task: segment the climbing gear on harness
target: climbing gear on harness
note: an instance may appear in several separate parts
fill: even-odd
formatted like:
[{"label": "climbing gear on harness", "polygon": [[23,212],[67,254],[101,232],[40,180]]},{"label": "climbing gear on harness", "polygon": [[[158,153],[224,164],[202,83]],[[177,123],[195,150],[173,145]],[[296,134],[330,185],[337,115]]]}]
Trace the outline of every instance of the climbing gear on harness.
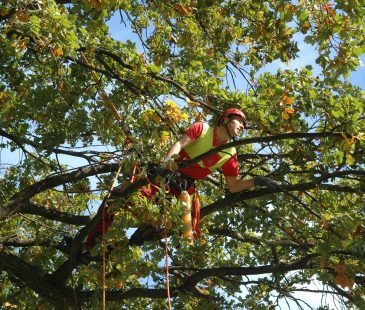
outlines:
[{"label": "climbing gear on harness", "polygon": [[149,163],[148,166],[148,177],[157,176],[155,175],[160,176],[165,178],[165,182],[167,186],[168,187],[178,192],[179,193],[190,188],[194,186],[194,184],[195,180],[191,178],[176,171],[171,170],[159,165],[153,163]]},{"label": "climbing gear on harness", "polygon": [[193,226],[194,238],[196,240],[200,240],[201,236],[200,223],[200,203],[199,196],[197,191],[194,192],[193,201],[193,205],[192,203],[193,209],[193,223],[192,221]]},{"label": "climbing gear on harness", "polygon": [[163,158],[165,159],[161,161],[160,165],[165,168],[171,170],[176,171],[174,170],[178,170],[178,165],[174,160],[174,159],[169,156],[165,158]]},{"label": "climbing gear on harness", "polygon": [[[165,178],[165,184],[170,193],[174,195],[183,202],[184,207],[189,208],[190,220],[189,218],[190,225],[191,237],[196,240],[200,240],[201,233],[200,228],[200,203],[198,195],[195,189],[195,180],[187,176],[175,171],[172,171],[163,167],[153,163],[148,163],[148,173],[150,176],[157,175],[161,176]],[[185,219],[188,220],[188,211],[185,211],[183,220],[185,224]],[[193,215],[191,218],[191,208],[193,208]],[[193,230],[192,232],[191,227]]]},{"label": "climbing gear on harness", "polygon": [[182,216],[183,222],[183,237],[187,239],[189,245],[193,245],[193,236],[192,226],[191,205],[191,201],[189,193],[186,191],[182,191],[179,197],[177,198],[182,202],[183,210],[183,218]]}]

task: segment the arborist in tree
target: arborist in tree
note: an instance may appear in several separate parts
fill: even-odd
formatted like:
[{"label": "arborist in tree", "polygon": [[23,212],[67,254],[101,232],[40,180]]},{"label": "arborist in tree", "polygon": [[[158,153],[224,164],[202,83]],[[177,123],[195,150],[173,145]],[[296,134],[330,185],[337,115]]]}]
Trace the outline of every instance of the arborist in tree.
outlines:
[{"label": "arborist in tree", "polygon": [[[184,237],[189,238],[189,243],[193,243],[193,238],[200,239],[199,219],[200,215],[199,212],[200,208],[198,199],[195,190],[195,181],[203,179],[216,170],[222,169],[229,192],[233,193],[248,190],[257,185],[275,189],[279,185],[269,178],[261,176],[257,176],[251,179],[242,179],[239,175],[239,168],[237,154],[235,147],[228,148],[207,157],[196,163],[184,168],[179,168],[178,165],[184,161],[192,159],[218,146],[226,143],[242,133],[247,124],[247,120],[245,114],[239,109],[231,108],[224,111],[218,119],[216,127],[212,127],[204,123],[200,122],[193,124],[173,145],[169,150],[159,165],[151,165],[149,171],[152,176],[158,174],[166,178],[166,184],[170,193],[182,200],[185,208],[183,217],[184,225]],[[103,233],[102,225],[100,222],[90,233],[86,242],[87,248],[91,248],[95,243],[96,238]],[[152,199],[160,189],[156,186],[150,185],[141,187],[141,195]],[[194,219],[193,222],[191,216],[190,196],[193,195]],[[107,219],[105,226],[107,232],[112,222],[112,216]]]}]

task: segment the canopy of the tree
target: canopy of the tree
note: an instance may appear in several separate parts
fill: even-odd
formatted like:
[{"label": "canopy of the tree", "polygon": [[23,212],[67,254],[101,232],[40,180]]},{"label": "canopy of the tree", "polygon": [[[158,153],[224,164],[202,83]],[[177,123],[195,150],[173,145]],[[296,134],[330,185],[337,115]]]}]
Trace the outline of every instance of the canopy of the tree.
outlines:
[{"label": "canopy of the tree", "polygon": [[[103,303],[102,280],[105,276],[106,309],[162,309],[167,307],[164,227],[167,231],[170,296],[173,309],[273,309],[277,307],[307,309],[336,305],[347,308],[365,309],[365,184],[364,149],[365,145],[364,90],[348,81],[351,73],[361,68],[360,57],[365,53],[365,10],[363,1],[287,0],[165,0],[7,0],[0,3],[0,307],[24,309],[100,309]],[[156,201],[148,201],[137,194],[140,186],[146,184],[146,167],[149,162],[158,163],[175,140],[194,122],[201,121],[213,124],[220,112],[229,107],[241,108],[248,117],[248,127],[242,136],[219,149],[237,146],[241,177],[249,179],[259,175],[270,177],[281,185],[276,191],[257,186],[252,190],[233,194],[227,193],[220,170],[197,184],[201,205],[201,239],[189,247],[182,239],[182,204],[161,190]],[[86,236],[103,217],[98,208],[108,193],[112,195],[107,205],[116,217],[104,240],[93,248],[89,261],[79,259]],[[120,166],[117,187],[110,193],[111,184]],[[106,253],[106,268],[102,274],[103,242]]]}]

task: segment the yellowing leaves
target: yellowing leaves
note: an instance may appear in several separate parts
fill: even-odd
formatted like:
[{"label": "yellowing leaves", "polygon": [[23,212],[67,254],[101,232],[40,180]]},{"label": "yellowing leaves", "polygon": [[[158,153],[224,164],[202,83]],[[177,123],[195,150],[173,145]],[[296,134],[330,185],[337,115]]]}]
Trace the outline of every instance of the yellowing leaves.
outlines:
[{"label": "yellowing leaves", "polygon": [[293,108],[288,108],[284,111],[288,114],[293,114],[297,111]]},{"label": "yellowing leaves", "polygon": [[104,0],[91,0],[87,1],[89,2],[91,7],[94,8],[98,10],[102,10],[105,5]]},{"label": "yellowing leaves", "polygon": [[187,6],[180,3],[177,3],[175,6],[175,8],[178,12],[184,16],[185,16],[189,15],[192,11],[193,10],[192,7]]},{"label": "yellowing leaves", "polygon": [[170,133],[166,131],[162,131],[160,134],[160,138],[162,143],[164,144],[169,141],[170,137]]},{"label": "yellowing leaves", "polygon": [[4,307],[9,308],[18,308],[18,306],[7,301],[3,304]]},{"label": "yellowing leaves", "polygon": [[161,123],[161,119],[153,109],[148,109],[144,111],[143,111],[141,115],[144,122],[149,123],[147,122]]},{"label": "yellowing leaves", "polygon": [[30,41],[29,37],[25,37],[23,38],[19,41],[18,47],[22,50],[25,50],[27,47]]},{"label": "yellowing leaves", "polygon": [[331,3],[328,3],[322,6],[322,10],[327,12],[329,15],[334,16],[336,14]]},{"label": "yellowing leaves", "polygon": [[290,116],[291,115],[295,113],[296,111],[296,109],[292,108],[286,108],[283,113],[283,118],[284,120],[288,120]]},{"label": "yellowing leaves", "polygon": [[201,105],[197,102],[191,100],[187,97],[186,96],[186,101],[190,107],[195,108],[200,106]]},{"label": "yellowing leaves", "polygon": [[209,57],[211,57],[215,55],[216,53],[216,52],[215,48],[209,48],[205,50],[205,54]]},{"label": "yellowing leaves", "polygon": [[51,49],[52,53],[52,54],[54,58],[58,58],[62,56],[64,54],[63,51],[62,47],[56,47]]},{"label": "yellowing leaves", "polygon": [[110,284],[111,286],[116,288],[117,289],[121,290],[125,288],[125,286],[124,282],[118,279],[112,279],[108,281],[112,282]]},{"label": "yellowing leaves", "polygon": [[292,13],[292,14],[298,11],[298,7],[297,6],[290,3],[289,3],[285,5],[285,11]]},{"label": "yellowing leaves", "polygon": [[16,13],[18,21],[20,21],[24,23],[28,22],[29,18],[25,12],[21,11],[17,11],[17,13]]},{"label": "yellowing leaves", "polygon": [[43,49],[48,48],[49,44],[50,44],[49,40],[45,39],[38,38],[36,41],[39,47]]},{"label": "yellowing leaves", "polygon": [[345,265],[344,261],[340,261],[335,267],[335,271],[337,275],[336,275],[335,279],[335,283],[343,288],[349,287],[347,288],[352,289],[354,284],[354,280],[349,278],[345,273]]},{"label": "yellowing leaves", "polygon": [[347,164],[352,165],[356,162],[355,161],[354,157],[350,154],[346,154],[346,160]]},{"label": "yellowing leaves", "polygon": [[142,255],[142,251],[140,247],[139,246],[135,247],[132,251],[132,255],[134,259],[139,259]]},{"label": "yellowing leaves", "polygon": [[157,130],[153,130],[151,136],[159,145],[165,145],[169,142],[170,138],[170,133],[168,131],[164,131],[158,132]]},{"label": "yellowing leaves", "polygon": [[173,100],[167,100],[165,104],[159,112],[151,108],[144,110],[141,115],[144,122],[153,122],[159,124],[165,125],[169,127],[173,124],[182,121],[188,121],[188,117],[186,113],[181,110]]},{"label": "yellowing leaves", "polygon": [[355,144],[358,139],[358,136],[347,136],[346,134],[342,133],[342,138],[344,139],[340,139],[338,144],[339,148],[344,154],[346,157],[346,162],[351,165],[355,163],[355,159],[352,155],[351,153],[352,153],[355,147]]},{"label": "yellowing leaves", "polygon": [[166,115],[170,121],[176,123],[182,121],[180,120],[188,121],[188,118],[186,113],[182,111],[181,110],[174,101],[170,100],[168,100],[167,99],[166,104],[163,109],[166,114]]},{"label": "yellowing leaves", "polygon": [[365,137],[365,133],[363,132],[359,132],[358,135],[354,136],[354,139],[362,141],[362,139],[363,141]]},{"label": "yellowing leaves", "polygon": [[292,106],[292,105],[294,101],[293,97],[288,96],[285,92],[281,96],[281,101],[280,106],[288,105],[291,107],[284,107],[284,111],[282,115],[282,116],[284,120],[288,120],[289,119],[291,115],[295,114],[297,110]]},{"label": "yellowing leaves", "polygon": [[6,92],[0,92],[0,103],[5,102],[8,96]]},{"label": "yellowing leaves", "polygon": [[283,102],[286,104],[291,105],[293,102],[293,98],[286,95],[285,94],[282,98]]}]

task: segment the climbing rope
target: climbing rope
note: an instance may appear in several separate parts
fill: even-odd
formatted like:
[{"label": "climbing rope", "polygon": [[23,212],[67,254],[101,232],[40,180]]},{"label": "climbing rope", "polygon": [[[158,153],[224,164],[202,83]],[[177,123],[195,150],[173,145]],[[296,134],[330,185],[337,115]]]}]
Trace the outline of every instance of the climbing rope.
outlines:
[{"label": "climbing rope", "polygon": [[[106,270],[106,242],[105,233],[103,233],[102,236],[102,309],[105,310],[106,308],[106,276],[105,278]],[[106,209],[107,203],[111,195],[112,191],[119,176],[121,169],[122,165],[123,164],[119,163],[117,171],[107,195],[104,200],[103,202],[102,209],[102,214],[103,232],[105,232],[106,213]]]},{"label": "climbing rope", "polygon": [[[164,208],[163,223],[164,227],[164,231],[165,251],[165,258],[166,278],[166,286],[168,305],[168,309],[171,310],[171,303],[170,290],[169,275],[169,271],[168,252],[168,247],[167,228],[167,215],[166,208]],[[160,189],[160,187],[156,185],[147,177],[147,180],[150,185],[156,187],[154,188]],[[169,190],[171,189],[167,188],[167,192],[171,191]]]},{"label": "climbing rope", "polygon": [[166,212],[165,210],[163,219],[164,225],[164,230],[165,248],[165,257],[166,275],[166,286],[168,302],[168,309],[171,310],[171,302],[170,293],[169,276],[169,272],[168,253],[168,247],[167,228],[167,217]]}]

